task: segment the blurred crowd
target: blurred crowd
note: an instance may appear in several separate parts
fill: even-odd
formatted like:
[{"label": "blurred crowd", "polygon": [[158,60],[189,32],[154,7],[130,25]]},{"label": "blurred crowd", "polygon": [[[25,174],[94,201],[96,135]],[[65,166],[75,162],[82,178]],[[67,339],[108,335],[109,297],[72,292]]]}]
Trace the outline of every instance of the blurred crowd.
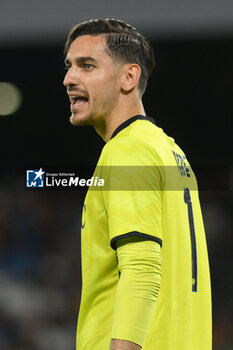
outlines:
[{"label": "blurred crowd", "polygon": [[0,189],[0,350],[19,350],[74,349],[75,341],[76,321],[80,298],[81,277],[80,270],[80,223],[83,193],[77,192],[54,192],[26,191],[24,187],[24,179],[2,183]]},{"label": "blurred crowd", "polygon": [[[3,177],[0,182],[0,350],[70,350],[75,348],[76,323],[80,300],[81,282],[80,259],[80,230],[82,206],[85,193],[77,191],[42,191],[34,189],[26,190],[23,177],[17,176],[10,178]],[[233,349],[233,287],[231,269],[233,261],[232,250],[232,197],[229,192],[204,192],[200,194],[206,228],[212,279],[213,297],[213,328],[214,332],[213,345],[213,350],[228,350]]]}]

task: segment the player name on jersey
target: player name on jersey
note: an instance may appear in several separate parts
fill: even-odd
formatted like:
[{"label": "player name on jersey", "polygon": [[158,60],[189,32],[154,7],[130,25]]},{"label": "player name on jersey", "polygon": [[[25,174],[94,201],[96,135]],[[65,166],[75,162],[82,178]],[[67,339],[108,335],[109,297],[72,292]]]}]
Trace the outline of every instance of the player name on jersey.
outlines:
[{"label": "player name on jersey", "polygon": [[186,165],[186,157],[183,155],[181,155],[173,151],[172,151],[177,164],[178,170],[182,176],[185,176],[190,177],[190,171],[188,167]]}]

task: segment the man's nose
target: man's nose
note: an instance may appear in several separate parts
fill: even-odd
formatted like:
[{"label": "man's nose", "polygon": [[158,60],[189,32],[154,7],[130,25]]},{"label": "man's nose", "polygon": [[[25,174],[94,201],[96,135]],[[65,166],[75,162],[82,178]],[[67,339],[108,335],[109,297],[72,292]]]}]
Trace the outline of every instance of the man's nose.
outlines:
[{"label": "man's nose", "polygon": [[79,75],[77,69],[74,68],[76,67],[70,67],[67,73],[66,74],[63,82],[64,86],[69,87],[67,86],[74,85],[78,85],[79,81]]}]

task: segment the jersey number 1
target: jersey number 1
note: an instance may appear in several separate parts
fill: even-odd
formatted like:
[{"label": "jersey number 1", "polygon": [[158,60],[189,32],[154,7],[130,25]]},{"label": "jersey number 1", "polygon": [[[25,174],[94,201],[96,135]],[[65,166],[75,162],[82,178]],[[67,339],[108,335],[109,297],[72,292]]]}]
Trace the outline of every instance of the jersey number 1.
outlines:
[{"label": "jersey number 1", "polygon": [[191,244],[192,267],[192,290],[193,292],[197,292],[197,260],[196,241],[195,228],[194,224],[193,211],[191,198],[189,188],[184,188],[184,201],[187,205],[188,209],[189,227],[190,228]]}]

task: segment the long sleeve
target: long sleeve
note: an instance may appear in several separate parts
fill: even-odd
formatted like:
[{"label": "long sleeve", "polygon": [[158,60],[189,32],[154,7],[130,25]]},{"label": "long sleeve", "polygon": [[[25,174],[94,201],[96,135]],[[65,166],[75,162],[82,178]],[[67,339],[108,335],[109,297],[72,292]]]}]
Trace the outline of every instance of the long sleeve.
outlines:
[{"label": "long sleeve", "polygon": [[154,311],[157,297],[159,292],[161,277],[161,248],[158,243],[148,240],[143,240],[138,237],[132,237],[123,239],[117,241],[117,252],[120,276],[118,288],[116,296],[114,316],[112,332],[112,338],[126,340],[133,342],[142,346],[146,337]]}]

